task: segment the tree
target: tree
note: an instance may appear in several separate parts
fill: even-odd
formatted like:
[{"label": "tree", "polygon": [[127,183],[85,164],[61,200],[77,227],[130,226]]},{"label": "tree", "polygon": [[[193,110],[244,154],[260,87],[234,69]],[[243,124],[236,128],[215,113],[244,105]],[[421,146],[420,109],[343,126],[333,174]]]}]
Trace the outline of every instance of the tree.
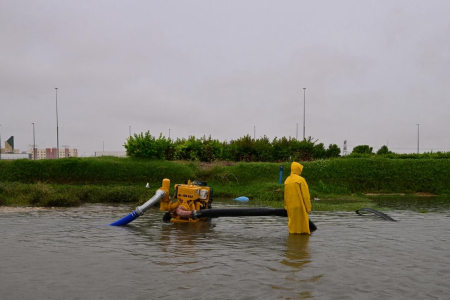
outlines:
[{"label": "tree", "polygon": [[383,145],[376,153],[377,155],[390,154],[393,152],[391,151],[389,151],[388,147],[385,145]]},{"label": "tree", "polygon": [[373,154],[373,148],[368,146],[369,145],[361,145],[354,147],[352,151],[352,154]]},{"label": "tree", "polygon": [[327,150],[326,151],[326,157],[328,158],[339,157],[341,152],[340,148],[335,144],[330,144]]},{"label": "tree", "polygon": [[312,151],[312,155],[313,159],[322,159],[326,158],[326,150],[323,143],[318,143],[320,144],[315,145]]}]

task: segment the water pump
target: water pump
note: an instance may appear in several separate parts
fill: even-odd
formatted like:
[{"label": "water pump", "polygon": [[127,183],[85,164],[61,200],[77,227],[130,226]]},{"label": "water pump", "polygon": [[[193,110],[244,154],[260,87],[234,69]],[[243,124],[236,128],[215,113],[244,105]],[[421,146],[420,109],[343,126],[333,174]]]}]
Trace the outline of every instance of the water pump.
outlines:
[{"label": "water pump", "polygon": [[[149,208],[160,202],[160,211],[166,211],[162,221],[176,223],[189,223],[209,220],[209,218],[228,217],[261,216],[276,216],[287,217],[287,212],[285,209],[263,208],[213,209],[210,208],[213,201],[213,191],[211,187],[207,186],[207,182],[197,181],[189,181],[185,184],[175,184],[175,193],[173,197],[169,197],[170,183],[170,179],[164,179],[161,187],[150,200],[138,207],[129,215],[109,225],[120,226],[126,225],[145,213]],[[310,232],[315,231],[317,228],[313,222],[309,220]]]},{"label": "water pump", "polygon": [[[175,192],[174,197],[161,200],[160,207],[160,211],[168,211],[164,217],[165,222],[168,220],[174,223],[197,222],[206,220],[208,218],[195,218],[194,212],[206,209],[210,209],[213,201],[212,188],[208,186],[206,182],[196,181],[188,181],[187,184],[176,184],[174,188]],[[170,181],[167,179],[163,179],[163,187],[165,181],[168,181],[170,186]]]}]

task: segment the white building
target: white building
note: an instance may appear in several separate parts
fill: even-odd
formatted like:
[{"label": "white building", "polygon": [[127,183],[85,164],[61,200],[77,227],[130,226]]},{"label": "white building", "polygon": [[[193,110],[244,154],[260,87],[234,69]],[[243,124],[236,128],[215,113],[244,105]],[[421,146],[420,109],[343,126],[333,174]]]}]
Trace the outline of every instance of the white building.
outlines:
[{"label": "white building", "polygon": [[[37,160],[44,159],[56,159],[57,157],[57,149],[55,148],[38,149],[36,148],[35,150],[36,154],[36,158]],[[76,149],[62,148],[64,149],[59,149],[59,158],[72,157],[78,157],[78,150]],[[28,151],[31,155],[31,159],[34,159],[33,147]]]}]

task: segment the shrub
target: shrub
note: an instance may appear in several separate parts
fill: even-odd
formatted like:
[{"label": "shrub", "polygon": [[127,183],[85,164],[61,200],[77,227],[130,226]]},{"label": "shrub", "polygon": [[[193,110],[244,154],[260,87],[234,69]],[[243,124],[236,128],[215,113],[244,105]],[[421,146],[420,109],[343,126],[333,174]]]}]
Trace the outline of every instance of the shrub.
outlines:
[{"label": "shrub", "polygon": [[136,134],[132,137],[128,138],[124,146],[127,151],[127,155],[131,157],[164,160],[183,160],[207,162],[217,161],[216,160],[241,162],[270,162],[291,161],[295,160],[308,161],[315,159],[323,159],[327,157],[336,157],[340,155],[340,150],[336,145],[332,145],[326,150],[323,143],[319,143],[311,137],[300,141],[296,139],[283,137],[279,139],[275,137],[272,143],[266,135],[258,139],[254,139],[249,135],[240,138],[229,142],[220,142],[211,138],[211,136],[198,139],[191,135],[188,139],[178,139],[174,141],[170,139],[166,139],[161,134],[159,138],[153,137],[148,131],[144,134]]},{"label": "shrub", "polygon": [[327,150],[326,151],[326,157],[328,158],[332,158],[339,157],[341,152],[340,148],[335,144],[330,144]]},{"label": "shrub", "polygon": [[368,146],[369,145],[360,145],[355,147],[354,147],[352,151],[352,154],[372,154],[373,152],[373,148]]},{"label": "shrub", "polygon": [[383,145],[376,153],[377,155],[381,155],[390,154],[393,152],[389,151],[388,147],[385,145]]}]

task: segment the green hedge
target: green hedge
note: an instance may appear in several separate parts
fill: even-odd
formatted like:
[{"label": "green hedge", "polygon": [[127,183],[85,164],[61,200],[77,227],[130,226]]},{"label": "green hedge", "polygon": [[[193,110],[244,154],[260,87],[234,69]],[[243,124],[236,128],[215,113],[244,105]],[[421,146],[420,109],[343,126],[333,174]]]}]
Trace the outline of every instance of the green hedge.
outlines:
[{"label": "green hedge", "polygon": [[407,160],[399,159],[362,158],[360,159],[346,160],[338,159],[310,162],[305,164],[304,175],[312,185],[325,189],[328,187],[342,193],[367,192],[382,192],[401,193],[416,192],[439,193],[450,193],[450,160],[424,159]]},{"label": "green hedge", "polygon": [[[184,163],[127,158],[66,158],[58,160],[44,160],[36,161],[28,160],[0,161],[0,182],[36,183],[40,182],[54,184],[107,184],[130,185],[152,183],[152,186],[160,184],[163,178],[169,178],[172,183],[183,183],[190,179],[195,179],[207,181],[212,185],[237,185],[241,186],[252,185],[259,183],[278,183],[280,165],[284,165],[283,182],[290,172],[290,163],[277,164],[273,163],[240,163],[228,166],[219,164],[203,166],[199,163]],[[310,162],[301,162],[304,166],[303,174],[311,188],[324,193],[349,194],[353,193],[376,192],[406,193],[413,192],[422,192],[442,194],[450,192],[450,160],[442,159],[415,159],[411,160],[374,158],[362,158],[358,159],[337,159],[321,160]]]},{"label": "green hedge", "polygon": [[88,184],[132,183],[159,182],[166,177],[179,182],[193,177],[196,166],[192,164],[180,164],[173,162],[137,159],[123,158],[104,157],[100,158],[67,158],[56,160],[28,160],[0,161],[0,181],[9,182],[35,183],[39,182],[65,184],[63,183]]},{"label": "green hedge", "polygon": [[[450,160],[424,159],[407,160],[399,159],[361,158],[362,159],[345,160],[339,159],[321,160],[310,162],[301,162],[304,166],[303,175],[311,188],[324,193],[349,194],[354,193],[400,193],[421,192],[441,194],[450,192]],[[212,180],[221,183],[229,183],[248,184],[258,182],[278,182],[280,166],[283,165],[283,182],[290,173],[290,163],[277,164],[271,163],[241,163],[234,166],[219,168],[214,172]]]}]

